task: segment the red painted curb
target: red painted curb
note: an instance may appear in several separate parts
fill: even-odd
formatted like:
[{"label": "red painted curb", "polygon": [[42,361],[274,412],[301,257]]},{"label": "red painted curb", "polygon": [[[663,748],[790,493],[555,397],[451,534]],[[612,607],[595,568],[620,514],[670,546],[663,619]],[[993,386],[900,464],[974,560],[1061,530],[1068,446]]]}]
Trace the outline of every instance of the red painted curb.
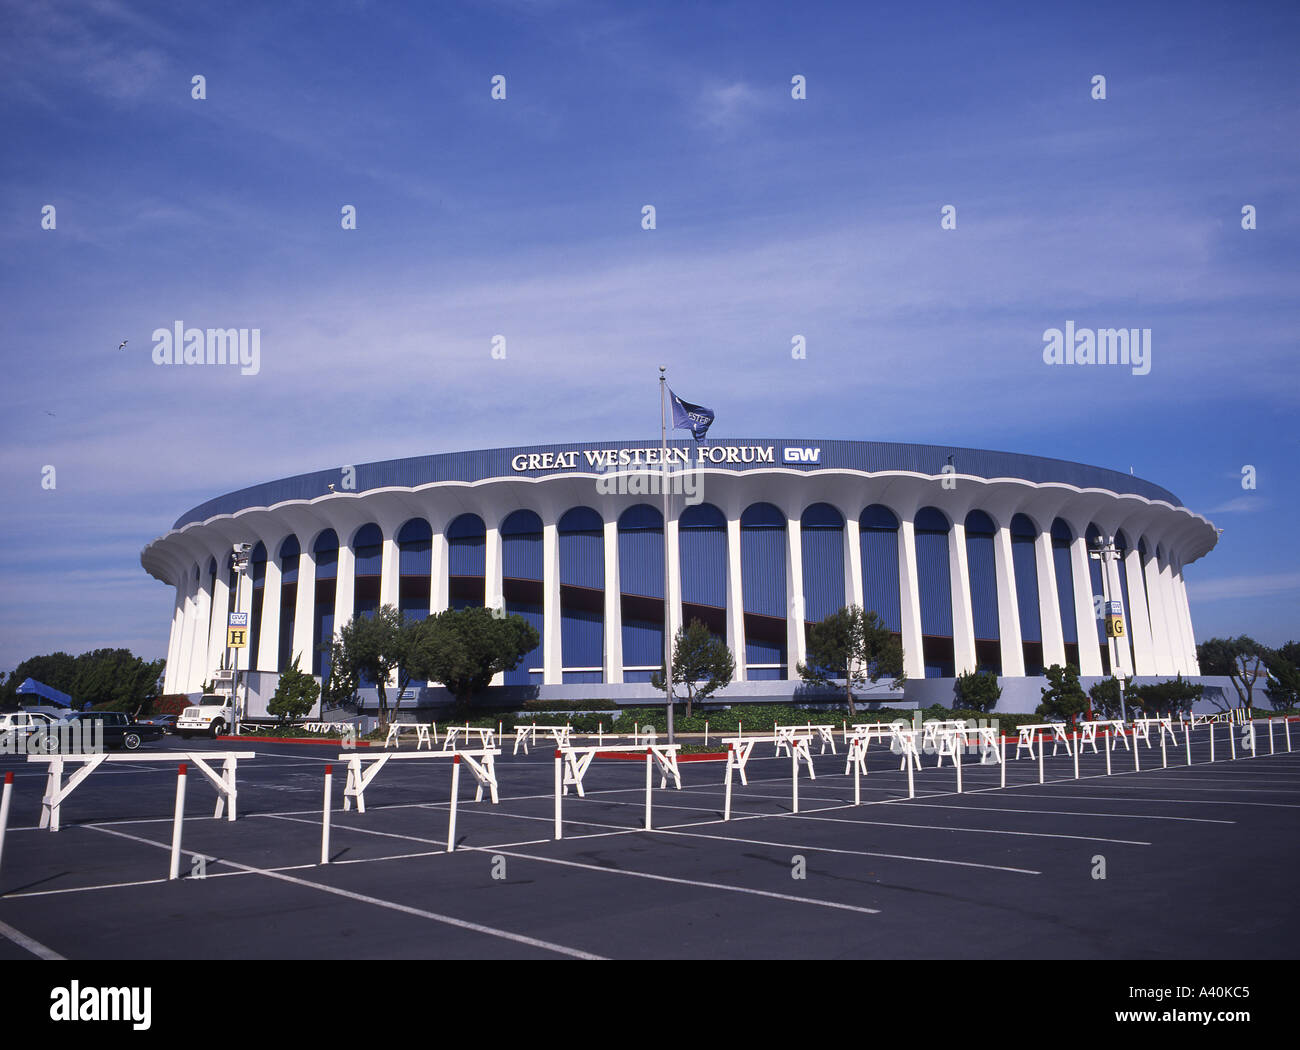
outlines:
[{"label": "red painted curb", "polygon": [[[677,756],[677,762],[704,761],[724,761],[728,758],[725,752],[703,752],[699,753],[681,754]],[[634,752],[630,751],[624,752],[618,752],[597,753],[596,758],[633,761],[644,761],[647,752],[642,751]]]}]

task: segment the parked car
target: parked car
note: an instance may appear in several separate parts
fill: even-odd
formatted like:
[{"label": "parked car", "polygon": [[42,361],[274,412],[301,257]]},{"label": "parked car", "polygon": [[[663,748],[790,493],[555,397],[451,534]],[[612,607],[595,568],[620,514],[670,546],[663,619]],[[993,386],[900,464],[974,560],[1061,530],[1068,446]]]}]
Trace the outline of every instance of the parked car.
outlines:
[{"label": "parked car", "polygon": [[161,726],[166,731],[175,731],[178,716],[175,714],[164,714],[141,720],[143,724]]},{"label": "parked car", "polygon": [[14,732],[29,735],[38,728],[48,729],[55,722],[49,716],[35,712],[20,711],[0,714],[0,733]]},{"label": "parked car", "polygon": [[160,726],[131,721],[123,712],[103,711],[88,711],[71,714],[68,720],[74,722],[99,722],[102,726],[103,743],[105,747],[122,747],[128,750],[137,750],[144,741],[155,741],[162,738],[165,730]]}]

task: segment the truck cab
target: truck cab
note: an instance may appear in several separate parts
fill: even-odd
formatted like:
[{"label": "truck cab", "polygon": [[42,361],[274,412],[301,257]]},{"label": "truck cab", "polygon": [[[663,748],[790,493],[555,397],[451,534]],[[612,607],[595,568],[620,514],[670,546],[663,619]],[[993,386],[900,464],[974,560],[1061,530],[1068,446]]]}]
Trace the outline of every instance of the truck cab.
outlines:
[{"label": "truck cab", "polygon": [[185,708],[177,720],[175,730],[178,735],[185,738],[201,733],[215,738],[229,732],[234,723],[234,705],[232,696],[228,694],[203,694],[197,704]]}]

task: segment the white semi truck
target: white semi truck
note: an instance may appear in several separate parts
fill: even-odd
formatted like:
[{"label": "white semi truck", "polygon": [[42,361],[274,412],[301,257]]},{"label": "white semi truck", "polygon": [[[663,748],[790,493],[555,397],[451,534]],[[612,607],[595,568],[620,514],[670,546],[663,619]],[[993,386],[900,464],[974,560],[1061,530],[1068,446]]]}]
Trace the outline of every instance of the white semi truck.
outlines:
[{"label": "white semi truck", "polygon": [[176,733],[184,739],[199,733],[215,738],[230,732],[235,724],[235,700],[234,673],[228,669],[217,670],[214,676],[214,687],[216,692],[203,694],[197,704],[186,707],[176,721]]}]

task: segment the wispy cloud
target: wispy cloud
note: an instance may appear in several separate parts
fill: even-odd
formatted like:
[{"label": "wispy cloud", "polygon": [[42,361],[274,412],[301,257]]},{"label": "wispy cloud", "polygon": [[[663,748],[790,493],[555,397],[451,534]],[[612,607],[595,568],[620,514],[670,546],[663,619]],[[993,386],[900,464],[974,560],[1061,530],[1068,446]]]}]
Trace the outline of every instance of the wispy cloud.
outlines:
[{"label": "wispy cloud", "polygon": [[1209,602],[1228,599],[1257,598],[1300,591],[1300,572],[1284,572],[1275,574],[1234,576],[1207,580],[1190,580],[1187,584],[1189,596],[1197,602]]}]

